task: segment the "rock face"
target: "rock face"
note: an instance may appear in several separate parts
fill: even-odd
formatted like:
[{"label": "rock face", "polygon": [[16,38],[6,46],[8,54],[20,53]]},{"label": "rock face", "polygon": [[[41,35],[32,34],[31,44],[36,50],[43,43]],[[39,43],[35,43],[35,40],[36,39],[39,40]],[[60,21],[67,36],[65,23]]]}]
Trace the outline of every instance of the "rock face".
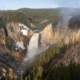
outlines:
[{"label": "rock face", "polygon": [[80,29],[75,30],[73,29],[69,29],[68,27],[66,34],[66,35],[64,39],[64,43],[66,44],[70,43],[74,43],[75,41],[79,41],[80,39]]},{"label": "rock face", "polygon": [[[59,23],[58,24],[55,29],[54,27],[53,29],[53,25],[51,24],[49,24],[46,28],[45,26],[45,30],[44,28],[40,33],[41,37],[40,44],[41,42],[41,47],[51,46],[52,45],[58,43],[62,38],[63,40],[64,35],[65,37],[64,28],[66,27],[61,27]],[[64,34],[63,35],[63,33],[64,33]]]},{"label": "rock face", "polygon": [[32,30],[31,30],[26,26],[24,24],[11,22],[7,24],[7,28],[8,34],[13,40],[18,42],[23,41],[25,45],[27,45],[29,41],[30,38],[33,34]]},{"label": "rock face", "polygon": [[25,55],[24,51],[21,49],[19,49],[19,50],[15,52],[16,51],[12,51],[12,56],[13,54],[14,59],[18,61],[24,59]]},{"label": "rock face", "polygon": [[[1,59],[0,66],[0,70],[1,68],[0,73],[1,71],[4,76],[8,75],[12,77],[11,78],[15,77],[18,69],[20,65],[20,63],[24,58],[26,55],[27,50],[27,46],[29,43],[29,41],[31,37],[33,34],[32,30],[31,30],[26,26],[24,24],[11,22],[7,24],[6,27],[8,33],[7,37],[6,34],[3,28],[0,29],[0,61]],[[11,69],[6,69],[7,67]],[[12,45],[7,44],[9,43]],[[12,68],[9,67],[10,65],[11,67]]]},{"label": "rock face", "polygon": [[7,29],[8,35],[13,41],[15,47],[15,51],[16,49],[17,51],[16,53],[13,49],[12,53],[15,58],[15,59],[19,60],[23,58],[24,58],[25,54],[23,53],[27,52],[27,46],[31,37],[33,34],[32,30],[31,30],[26,26],[23,24],[19,23],[9,22],[7,25]]},{"label": "rock face", "polygon": [[63,40],[64,43],[67,44],[71,42],[72,43],[79,40],[80,38],[80,29],[73,29],[75,28],[71,29],[68,25],[69,23],[69,19],[72,17],[68,17],[70,18],[66,20],[60,20],[55,24],[50,24],[43,29],[40,33],[41,38],[40,39],[41,48],[42,47],[50,46],[55,44],[62,40]]},{"label": "rock face", "polygon": [[39,38],[41,38],[40,43],[42,47],[46,47],[47,45],[51,45],[53,43],[54,35],[52,27],[52,24],[50,24],[46,27],[45,28],[44,30],[40,32],[41,37]]}]

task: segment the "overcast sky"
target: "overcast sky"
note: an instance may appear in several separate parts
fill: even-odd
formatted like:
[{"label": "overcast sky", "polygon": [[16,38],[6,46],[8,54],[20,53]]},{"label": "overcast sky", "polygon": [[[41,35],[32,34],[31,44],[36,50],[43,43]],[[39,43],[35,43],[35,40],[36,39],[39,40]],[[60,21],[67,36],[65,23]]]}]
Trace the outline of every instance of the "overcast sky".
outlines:
[{"label": "overcast sky", "polygon": [[0,0],[0,9],[3,10],[8,10],[13,9],[13,10],[21,8],[50,8],[63,7],[67,7],[80,8],[80,0]]}]

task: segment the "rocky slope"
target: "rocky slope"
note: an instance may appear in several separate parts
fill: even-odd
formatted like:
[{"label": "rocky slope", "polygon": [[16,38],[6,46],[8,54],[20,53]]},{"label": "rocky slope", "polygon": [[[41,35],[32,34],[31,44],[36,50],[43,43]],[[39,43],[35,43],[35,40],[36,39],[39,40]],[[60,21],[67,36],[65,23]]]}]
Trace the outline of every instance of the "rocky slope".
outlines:
[{"label": "rocky slope", "polygon": [[19,23],[10,22],[6,24],[7,37],[6,34],[6,33],[2,27],[0,30],[0,62],[1,60],[0,65],[0,73],[1,71],[4,76],[8,73],[8,75],[12,77],[12,78],[16,76],[16,75],[19,71],[19,69],[18,69],[21,64],[20,64],[22,60],[23,60],[26,55],[27,50],[27,46],[29,43],[29,41],[32,35],[33,35],[33,31],[28,28],[28,27],[23,24]]}]

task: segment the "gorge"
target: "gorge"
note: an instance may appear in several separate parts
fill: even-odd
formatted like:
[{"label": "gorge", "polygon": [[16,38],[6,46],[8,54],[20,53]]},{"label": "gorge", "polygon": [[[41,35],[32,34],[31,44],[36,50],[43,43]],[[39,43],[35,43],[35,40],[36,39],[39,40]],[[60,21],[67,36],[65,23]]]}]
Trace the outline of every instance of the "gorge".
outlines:
[{"label": "gorge", "polygon": [[[76,63],[76,64],[80,63],[79,60],[80,60],[79,57],[80,47],[79,49],[80,43],[79,44],[80,38],[80,18],[79,20],[80,15],[78,14],[72,14],[64,16],[59,16],[58,11],[61,9],[54,9],[56,10],[48,9],[52,11],[47,13],[47,12],[46,8],[45,10],[39,10],[38,9],[39,13],[33,10],[33,16],[32,14],[31,16],[32,12],[28,12],[27,9],[23,14],[23,12],[19,10],[18,12],[16,11],[6,12],[3,11],[1,16],[0,19],[0,27],[1,25],[0,32],[0,71],[5,78],[6,75],[11,77],[12,79],[19,80],[22,75],[24,79],[26,75],[28,78],[29,80],[33,79],[33,80],[37,80],[38,76],[39,77],[41,78],[41,71],[43,71],[45,77],[42,76],[44,78],[46,78],[51,67],[52,71],[56,70],[54,68],[60,65],[61,62],[64,66],[68,66],[70,62],[71,61]],[[3,13],[9,16],[5,17],[3,14]],[[32,78],[30,79],[29,78],[30,76]],[[44,11],[41,13],[39,12]],[[18,17],[16,16],[19,15]],[[66,10],[65,8],[64,10]],[[27,13],[25,12],[27,11]],[[15,15],[13,14],[15,13]],[[28,13],[28,17],[27,15]],[[24,16],[24,20],[23,18]],[[43,14],[44,13],[46,14]],[[14,18],[13,16],[14,15]],[[7,20],[9,21],[6,21]]]}]

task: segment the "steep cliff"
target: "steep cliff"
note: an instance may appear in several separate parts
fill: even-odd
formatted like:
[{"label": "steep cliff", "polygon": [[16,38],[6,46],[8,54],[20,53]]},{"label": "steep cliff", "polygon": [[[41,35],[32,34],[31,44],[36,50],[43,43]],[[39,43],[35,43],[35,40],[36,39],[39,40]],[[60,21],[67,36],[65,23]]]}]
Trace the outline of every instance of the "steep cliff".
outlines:
[{"label": "steep cliff", "polygon": [[14,45],[16,51],[17,51],[16,53],[13,49],[12,52],[13,56],[18,60],[24,58],[24,56],[27,54],[25,54],[27,51],[27,46],[32,35],[33,35],[33,31],[29,29],[26,25],[20,23],[10,22],[7,24],[7,29],[8,35],[11,39],[13,41],[13,45]]},{"label": "steep cliff", "polygon": [[15,22],[17,23],[13,22],[10,22],[6,24],[6,32],[2,27],[0,30],[0,62],[1,60],[0,65],[0,71],[4,76],[8,75],[12,77],[10,78],[16,77],[17,72],[18,74],[19,69],[18,69],[21,64],[20,64],[22,60],[23,60],[26,55],[27,50],[27,46],[29,43],[29,41],[32,35],[33,35],[33,31],[28,28],[28,27],[23,24],[19,23]]},{"label": "steep cliff", "polygon": [[[53,45],[57,43],[62,40],[64,40],[62,41],[66,44],[70,43],[74,43],[75,41],[79,41],[80,37],[80,29],[79,28],[75,29],[77,28],[71,28],[69,27],[70,21],[73,17],[70,16],[69,18],[65,19],[62,20],[62,19],[53,24],[50,24],[43,29],[40,33],[41,36],[40,41],[41,47],[44,47]],[[76,26],[75,25],[75,27],[76,27]]]},{"label": "steep cliff", "polygon": [[9,35],[12,40],[13,38],[14,43],[15,41],[18,42],[23,41],[25,45],[24,44],[25,48],[28,43],[30,38],[33,34],[32,30],[31,30],[26,26],[24,24],[11,22],[7,24],[7,28],[8,34]]},{"label": "steep cliff", "polygon": [[63,24],[66,22],[61,23],[63,22],[59,21],[56,25],[50,24],[48,25],[40,32],[41,38],[40,42],[42,47],[50,46],[56,44],[57,43],[62,39],[63,39],[66,33],[66,28],[67,24]]}]

